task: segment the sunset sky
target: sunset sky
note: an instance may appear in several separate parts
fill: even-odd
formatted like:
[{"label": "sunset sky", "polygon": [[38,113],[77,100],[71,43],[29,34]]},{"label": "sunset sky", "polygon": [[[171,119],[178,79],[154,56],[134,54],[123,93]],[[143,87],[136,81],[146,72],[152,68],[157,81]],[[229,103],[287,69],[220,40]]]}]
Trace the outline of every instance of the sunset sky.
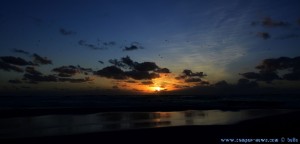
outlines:
[{"label": "sunset sky", "polygon": [[0,5],[0,85],[1,95],[35,92],[66,93],[79,91],[88,94],[120,94],[124,93],[146,94],[184,90],[196,87],[211,87],[224,84],[269,87],[300,88],[300,57],[300,0],[294,0],[200,0],[28,0],[24,1],[14,0],[1,0]]}]

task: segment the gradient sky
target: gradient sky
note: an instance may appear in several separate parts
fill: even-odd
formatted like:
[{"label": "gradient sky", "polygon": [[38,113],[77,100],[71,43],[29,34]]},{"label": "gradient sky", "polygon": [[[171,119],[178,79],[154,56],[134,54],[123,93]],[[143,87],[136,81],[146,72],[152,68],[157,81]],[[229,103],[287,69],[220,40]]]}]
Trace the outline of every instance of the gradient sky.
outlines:
[{"label": "gradient sky", "polygon": [[[112,0],[29,0],[25,1],[11,0],[1,0],[0,5],[0,90],[4,93],[36,91],[49,91],[56,92],[71,91],[100,92],[109,91],[113,92],[125,90],[140,93],[149,93],[162,90],[169,91],[201,86],[211,86],[223,80],[236,85],[239,79],[244,78],[256,83],[260,86],[280,86],[294,87],[298,85],[300,78],[294,76],[298,73],[300,50],[300,1],[296,0],[206,0]],[[271,64],[263,61],[271,58],[278,63],[282,62],[280,57],[287,57],[289,64],[294,63],[285,68],[277,67],[270,70]],[[127,56],[135,63],[131,65],[124,65],[121,60]],[[15,62],[18,57],[26,60],[28,64],[21,64]],[[280,77],[265,78],[266,70],[268,75],[274,72]],[[118,73],[110,72],[109,66],[122,71]],[[248,71],[258,75],[250,77]],[[264,68],[254,68],[259,65],[264,65]],[[21,70],[18,72],[11,67],[16,67]],[[170,71],[158,72],[164,68]],[[120,65],[112,62],[115,58]],[[285,77],[285,73],[293,73]],[[54,78],[49,80],[46,76]]]}]

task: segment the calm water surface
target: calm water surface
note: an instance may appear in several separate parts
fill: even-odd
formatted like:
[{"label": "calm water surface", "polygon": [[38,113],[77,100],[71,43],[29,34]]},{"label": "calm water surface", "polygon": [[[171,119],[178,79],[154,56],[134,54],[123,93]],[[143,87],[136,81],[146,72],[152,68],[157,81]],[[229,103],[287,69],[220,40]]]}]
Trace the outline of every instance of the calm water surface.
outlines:
[{"label": "calm water surface", "polygon": [[282,114],[292,112],[292,110],[275,109],[269,110],[264,110],[256,109],[254,110],[226,111],[216,110],[193,110],[169,112],[110,112],[90,114],[80,115],[50,115],[27,117],[1,118],[0,121],[0,138],[28,137],[61,135],[85,133],[107,131],[132,129],[164,127],[194,125],[226,125],[235,124],[245,120]]}]

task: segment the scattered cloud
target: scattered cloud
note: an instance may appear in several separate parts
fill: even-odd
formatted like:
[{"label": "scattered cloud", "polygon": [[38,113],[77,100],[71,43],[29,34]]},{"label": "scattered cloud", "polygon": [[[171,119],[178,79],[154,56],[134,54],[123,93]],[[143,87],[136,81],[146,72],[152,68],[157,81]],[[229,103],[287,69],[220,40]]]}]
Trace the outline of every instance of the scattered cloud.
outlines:
[{"label": "scattered cloud", "polygon": [[247,88],[258,87],[258,83],[255,81],[251,81],[247,79],[243,78],[242,78],[238,80],[237,85],[238,87],[243,88]]},{"label": "scattered cloud", "polygon": [[124,82],[128,83],[136,83],[136,81],[130,80]]},{"label": "scattered cloud", "polygon": [[260,24],[262,26],[271,28],[274,27],[288,27],[290,24],[287,22],[275,20],[270,17],[266,17],[264,18],[260,21],[254,21],[250,23],[252,24],[250,25],[255,26]]},{"label": "scattered cloud", "polygon": [[167,68],[157,68],[159,69],[155,70],[155,72],[160,73],[171,73],[171,71]]},{"label": "scattered cloud", "polygon": [[76,32],[69,30],[63,29],[65,28],[60,28],[59,31],[61,34],[66,36],[71,35],[75,35],[76,33]]},{"label": "scattered cloud", "polygon": [[28,73],[32,75],[42,75],[42,73],[38,71],[33,67],[26,67],[26,70],[25,68],[26,73]]},{"label": "scattered cloud", "polygon": [[230,85],[226,82],[228,81],[222,80],[217,82],[213,85],[216,87],[221,87],[222,88],[227,87]]},{"label": "scattered cloud", "polygon": [[[262,61],[262,63],[255,68],[259,70],[259,72],[248,72],[240,74],[241,75],[248,79],[253,79],[259,81],[264,81],[268,83],[270,83],[274,80],[285,80],[296,81],[300,80],[300,57],[291,58],[287,57],[280,57],[278,58],[266,59]],[[278,72],[284,70],[288,72],[288,73],[281,75],[283,76],[278,75]]]},{"label": "scattered cloud", "polygon": [[0,69],[4,70],[5,71],[13,71],[21,73],[25,71],[21,68],[17,66],[9,64],[10,63],[6,63],[2,61],[0,61]]},{"label": "scattered cloud", "polygon": [[38,84],[36,83],[40,82],[57,82],[57,77],[53,75],[35,75],[26,73],[26,74],[23,75],[23,80],[28,81],[28,83]]},{"label": "scattered cloud", "polygon": [[115,66],[122,68],[134,70],[139,71],[154,71],[160,69],[154,62],[143,62],[141,63],[135,62],[128,56],[121,58],[121,60],[113,59],[109,60],[109,63],[113,64]]},{"label": "scattered cloud", "polygon": [[127,77],[123,70],[122,70],[119,68],[115,66],[109,66],[107,67],[106,67],[102,69],[95,72],[95,76],[96,75],[103,77],[115,79],[120,79],[118,80],[124,79],[128,78]]},{"label": "scattered cloud", "polygon": [[176,77],[175,78],[175,79],[180,80],[184,80],[184,82],[189,83],[195,83],[202,84],[206,85],[210,83],[207,81],[202,81],[202,78],[206,76],[208,76],[202,72],[195,72],[195,73],[188,69],[184,69],[180,75]]},{"label": "scattered cloud", "polygon": [[259,32],[258,31],[257,36],[266,40],[270,38],[271,37],[269,33],[267,32]]},{"label": "scattered cloud", "polygon": [[132,78],[136,80],[149,80],[161,77],[158,75],[160,74],[155,73],[151,73],[147,71],[140,71],[132,70],[134,71],[130,71],[126,72],[126,74],[127,76]]},{"label": "scattered cloud", "polygon": [[153,62],[144,62],[142,63],[137,63],[134,65],[134,69],[138,71],[153,71],[159,69],[159,67]]},{"label": "scattered cloud", "polygon": [[19,49],[13,49],[13,52],[18,53],[29,55],[30,53],[26,51]]},{"label": "scattered cloud", "polygon": [[79,65],[77,66],[70,65],[68,66],[63,66],[55,68],[51,71],[53,71],[58,73],[58,76],[63,77],[71,77],[79,73],[85,73],[83,74],[88,75],[88,73],[92,73],[94,71],[90,68],[84,68]]},{"label": "scattered cloud", "polygon": [[46,57],[42,57],[37,54],[34,53],[33,55],[34,59],[34,63],[39,64],[45,65],[50,64],[52,64],[52,61],[47,59]]},{"label": "scattered cloud", "polygon": [[119,87],[118,86],[114,86],[111,88],[115,89],[119,89]]},{"label": "scattered cloud", "polygon": [[124,51],[131,51],[140,49],[144,49],[141,45],[141,44],[137,42],[133,42],[133,44],[132,42],[130,46],[125,46],[123,50]]},{"label": "scattered cloud", "polygon": [[76,78],[58,78],[59,83],[60,82],[64,82],[77,83],[82,83],[92,81],[94,80],[89,77],[85,77],[87,78],[82,79],[84,78],[74,79]]},{"label": "scattered cloud", "polygon": [[112,41],[108,42],[103,42],[102,44],[105,46],[115,46],[116,44],[116,42],[115,41]]},{"label": "scattered cloud", "polygon": [[17,79],[13,80],[9,80],[8,82],[12,84],[21,84],[23,82],[21,80]]},{"label": "scattered cloud", "polygon": [[144,85],[150,85],[155,84],[151,81],[142,81],[141,84]]},{"label": "scattered cloud", "polygon": [[125,67],[125,64],[123,62],[116,59],[110,59],[108,62],[112,64],[117,67],[123,67],[121,68]]},{"label": "scattered cloud", "polygon": [[116,59],[112,59],[108,62],[114,65],[113,66],[109,66],[100,70],[94,73],[96,74],[96,75],[108,78],[117,79],[126,79],[131,78],[137,80],[149,80],[161,77],[158,73],[169,73],[170,71],[166,68],[161,68],[158,66],[153,62],[146,62],[138,63],[140,62],[135,62],[128,56],[121,58],[120,60]]},{"label": "scattered cloud", "polygon": [[104,62],[100,60],[98,61],[100,64],[104,64]]},{"label": "scattered cloud", "polygon": [[273,19],[269,17],[265,17],[262,21],[261,24],[266,27],[285,27],[289,26],[289,23],[288,22],[280,21],[273,20]]},{"label": "scattered cloud", "polygon": [[78,43],[81,47],[82,46],[89,48],[93,50],[103,50],[106,48],[95,46],[97,45],[87,43],[87,42],[83,40],[79,40]]},{"label": "scattered cloud", "polygon": [[19,57],[9,56],[2,56],[4,57],[0,57],[1,60],[6,63],[20,66],[33,65],[35,65],[31,62],[29,62]]},{"label": "scattered cloud", "polygon": [[189,78],[185,79],[185,82],[189,83],[192,82],[199,82],[203,81],[199,78]]}]

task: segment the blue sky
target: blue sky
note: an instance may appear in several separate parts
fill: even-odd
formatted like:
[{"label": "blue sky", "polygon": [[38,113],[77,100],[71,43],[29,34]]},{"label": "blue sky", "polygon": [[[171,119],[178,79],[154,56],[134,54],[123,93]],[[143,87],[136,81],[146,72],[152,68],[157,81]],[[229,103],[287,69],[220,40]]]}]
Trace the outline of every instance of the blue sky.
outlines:
[{"label": "blue sky", "polygon": [[[208,81],[211,85],[225,79],[228,83],[236,83],[238,79],[243,78],[239,73],[243,73],[256,71],[255,66],[259,65],[264,59],[271,58],[287,57],[292,58],[299,56],[299,44],[300,27],[299,22],[300,2],[296,0],[281,0],[273,1],[249,0],[245,1],[239,0],[230,0],[226,1],[218,0],[203,1],[197,0],[148,0],[143,1],[133,0],[85,0],[64,0],[60,1],[40,0],[19,1],[9,0],[0,1],[0,45],[1,57],[8,56],[20,57],[28,61],[32,61],[32,54],[35,53],[52,61],[50,65],[33,66],[45,75],[52,75],[54,68],[71,65],[92,68],[95,72],[113,64],[108,62],[111,59],[119,59],[128,55],[134,61],[139,63],[146,62],[153,62],[161,68],[167,68],[171,71],[165,79],[158,80],[150,79],[135,79],[129,76],[126,80],[137,80],[137,82],[152,81],[152,85],[146,87],[162,87],[171,80],[173,85],[181,81],[172,80],[182,73],[185,68],[194,72],[204,72],[207,76],[202,76],[200,81]],[[122,81],[111,78],[90,73],[89,77],[94,80],[88,83],[72,84],[63,82],[59,83],[60,87],[72,88],[70,87],[82,87],[87,90],[91,87],[98,89],[123,88],[128,90],[133,89],[134,85],[126,87]],[[15,85],[7,86],[7,81],[12,79],[21,81],[24,73],[16,73],[0,69],[1,75],[0,79],[3,90],[9,87],[15,88]],[[43,82],[41,89],[51,89],[56,83],[51,84]],[[39,87],[22,81],[23,87]],[[31,53],[28,55],[22,53],[14,52],[14,50],[21,50]],[[71,78],[84,78],[87,76],[80,74]],[[191,87],[199,84],[185,84]],[[131,50],[124,50],[127,48],[134,48]],[[104,64],[97,62],[102,60]],[[140,89],[146,91],[145,87]],[[170,89],[174,87],[166,86]]]}]

